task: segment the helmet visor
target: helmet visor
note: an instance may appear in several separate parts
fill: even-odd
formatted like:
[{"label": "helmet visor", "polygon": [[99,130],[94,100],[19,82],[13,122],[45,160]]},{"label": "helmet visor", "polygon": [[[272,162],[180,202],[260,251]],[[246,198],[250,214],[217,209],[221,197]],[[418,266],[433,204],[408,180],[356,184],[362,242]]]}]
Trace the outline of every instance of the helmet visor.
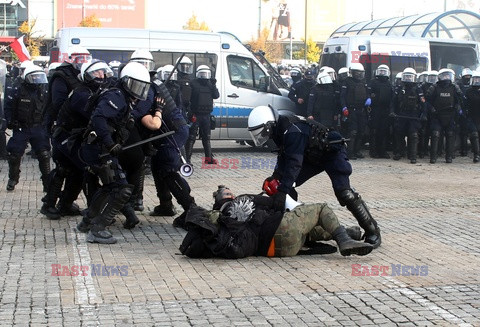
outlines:
[{"label": "helmet visor", "polygon": [[211,77],[211,71],[207,70],[201,70],[197,72],[196,77],[200,79],[210,79]]},{"label": "helmet visor", "polygon": [[48,82],[46,74],[44,72],[40,72],[36,71],[38,72],[33,72],[28,74],[25,78],[25,81],[30,84],[47,84]]},{"label": "helmet visor", "polygon": [[132,59],[131,62],[137,62],[141,64],[146,67],[149,72],[152,71],[154,71],[155,67],[155,62],[149,59]]},{"label": "helmet visor", "polygon": [[193,65],[190,63],[180,63],[178,66],[178,71],[179,71],[185,74],[192,74],[193,72]]},{"label": "helmet visor", "polygon": [[414,83],[416,79],[416,75],[412,73],[403,73],[402,76],[402,82],[413,83]]},{"label": "helmet visor", "polygon": [[270,136],[269,129],[264,125],[257,128],[258,129],[249,130],[249,132],[255,145],[257,146],[261,146],[267,142]]},{"label": "helmet visor", "polygon": [[365,78],[365,73],[364,71],[356,70],[352,70],[352,77],[357,80],[361,80]]},{"label": "helmet visor", "polygon": [[138,99],[142,100],[146,100],[148,95],[148,92],[150,87],[150,83],[149,83],[135,79],[131,77],[128,77],[125,82],[127,91],[133,96]]},{"label": "helmet visor", "polygon": [[89,54],[74,54],[70,57],[72,58],[71,61],[72,66],[76,69],[79,70],[81,69],[82,64],[88,62],[92,60],[92,56]]},{"label": "helmet visor", "polygon": [[317,78],[317,83],[320,84],[332,84],[333,82],[331,77],[330,74],[325,74],[323,75],[319,75]]},{"label": "helmet visor", "polygon": [[438,74],[438,80],[441,81],[445,80],[449,80],[453,82],[454,80],[454,74],[451,72],[443,72]]},{"label": "helmet visor", "polygon": [[428,75],[426,81],[428,83],[432,84],[436,83],[438,79],[437,76],[438,75]]},{"label": "helmet visor", "polygon": [[88,69],[84,74],[84,78],[86,82],[93,81],[96,83],[102,84],[106,82],[107,80],[108,79],[113,77],[113,71],[105,64],[107,63],[99,63],[91,66]]},{"label": "helmet visor", "polygon": [[376,76],[385,76],[389,77],[390,73],[389,70],[388,70],[384,68],[378,68],[376,71]]},{"label": "helmet visor", "polygon": [[475,86],[480,86],[480,76],[473,76],[470,80],[470,85]]}]

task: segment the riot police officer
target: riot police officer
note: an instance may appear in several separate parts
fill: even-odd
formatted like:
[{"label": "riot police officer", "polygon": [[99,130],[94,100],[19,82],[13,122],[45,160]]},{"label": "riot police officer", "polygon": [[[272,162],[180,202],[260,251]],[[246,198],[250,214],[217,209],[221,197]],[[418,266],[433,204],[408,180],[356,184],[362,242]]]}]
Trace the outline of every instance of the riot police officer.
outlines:
[{"label": "riot police officer", "polygon": [[274,196],[274,205],[277,210],[284,211],[286,195],[288,194],[296,199],[297,195],[293,186],[294,182],[298,187],[314,176],[325,171],[331,180],[334,191],[339,203],[349,209],[365,231],[365,241],[372,244],[375,249],[381,242],[380,229],[370,213],[367,206],[358,193],[351,188],[349,177],[352,172],[352,168],[348,160],[341,135],[335,131],[330,131],[325,127],[314,121],[301,119],[297,116],[291,115],[287,116],[279,115],[277,111],[271,107],[261,106],[253,109],[248,118],[248,128],[253,140],[258,147],[271,138],[280,150],[277,159],[277,164],[272,176],[266,179],[267,183],[275,179],[279,181],[278,191]]},{"label": "riot police officer", "polygon": [[420,119],[426,118],[425,107],[425,99],[422,91],[416,82],[416,71],[412,68],[405,68],[402,74],[402,87],[396,89],[393,101],[393,111],[391,115],[395,119],[394,124],[394,133],[396,147],[393,160],[399,160],[403,155],[403,148],[406,135],[407,139],[408,158],[412,164],[416,164],[419,135],[419,130],[421,126]]},{"label": "riot police officer", "polygon": [[288,96],[295,104],[296,108],[296,114],[301,116],[306,117],[307,114],[308,102],[309,97],[311,88],[315,85],[315,75],[312,69],[307,69],[304,74],[304,78],[299,81],[291,86]]},{"label": "riot police officer", "polygon": [[[456,136],[458,136],[460,145],[460,156],[467,156],[468,150],[468,145],[467,141],[468,135],[468,129],[466,115],[462,110],[462,114],[458,115]],[[465,100],[465,95],[466,91],[470,86],[470,81],[472,74],[471,68],[464,68],[461,73],[461,79],[457,83],[463,95],[463,99]]]},{"label": "riot police officer", "polygon": [[393,89],[389,79],[390,75],[390,68],[386,65],[382,64],[375,70],[375,78],[370,82],[368,90],[370,94],[371,101],[370,120],[370,156],[373,158],[391,158],[386,151],[386,147],[389,131],[389,126],[387,123],[393,96]]},{"label": "riot police officer", "polygon": [[364,158],[361,149],[363,143],[363,139],[367,125],[367,113],[365,107],[371,106],[371,100],[368,96],[367,91],[367,86],[365,82],[365,69],[361,63],[352,63],[350,69],[350,77],[347,78],[341,90],[340,101],[345,124],[345,131],[350,139],[348,149],[348,158],[354,160],[358,158]]},{"label": "riot police officer", "polygon": [[[63,104],[59,111],[51,140],[53,149],[52,153],[52,157],[57,166],[54,172],[50,177],[48,191],[44,199],[44,203],[41,209],[41,213],[45,215],[50,219],[58,219],[63,215],[68,214],[64,211],[56,208],[57,201],[60,196],[63,183],[66,176],[78,176],[83,179],[85,167],[78,155],[78,151],[80,147],[83,135],[89,122],[91,114],[102,91],[109,83],[113,73],[104,61],[96,60],[92,60],[81,65],[81,72],[78,77],[82,84],[74,89],[73,89],[68,98]],[[87,204],[91,203],[91,198],[98,187],[97,183],[92,179],[87,179],[86,184],[85,193],[87,200]],[[64,192],[58,207],[62,209],[62,203],[73,203],[77,198],[78,192]]]},{"label": "riot police officer", "polygon": [[150,75],[147,69],[141,64],[137,62],[130,62],[120,71],[119,80],[115,87],[103,93],[100,97],[91,117],[87,131],[88,136],[80,148],[80,156],[86,166],[100,178],[102,185],[93,197],[87,214],[77,228],[82,231],[88,230],[87,241],[92,243],[111,244],[117,241],[106,228],[131,197],[133,186],[127,183],[125,173],[119,163],[118,156],[122,151],[122,147],[128,137],[128,130],[127,125],[131,120],[131,114],[138,99],[146,100],[150,86]]},{"label": "riot police officer", "polygon": [[46,102],[47,92],[47,78],[45,73],[41,67],[34,65],[29,65],[22,75],[23,82],[17,87],[13,88],[7,97],[5,104],[5,115],[7,122],[7,127],[13,130],[13,133],[7,144],[9,171],[9,179],[7,185],[7,190],[12,192],[19,180],[21,159],[29,142],[34,152],[36,153],[40,169],[44,192],[47,188],[48,175],[50,172],[50,143],[43,122],[44,107]]},{"label": "riot police officer", "polygon": [[349,75],[349,69],[347,67],[343,67],[339,69],[338,72],[337,77],[338,75],[338,82],[340,85],[341,86],[343,85]]},{"label": "riot police officer", "polygon": [[210,139],[211,133],[211,114],[213,110],[213,100],[219,98],[219,92],[216,86],[216,80],[212,75],[211,69],[205,65],[200,65],[196,71],[196,78],[191,83],[191,111],[195,117],[195,121],[190,128],[189,137],[185,146],[187,161],[190,162],[193,148],[196,138],[197,132],[199,132],[204,150],[205,157],[204,162],[207,164],[214,164],[215,162],[213,158]]},{"label": "riot police officer", "polygon": [[293,67],[290,71],[290,77],[291,77],[293,82],[292,85],[296,83],[301,80],[302,76],[302,72],[300,68],[298,67]]},{"label": "riot police officer", "polygon": [[319,73],[316,79],[317,84],[311,88],[308,102],[307,115],[308,119],[313,119],[322,124],[328,128],[335,129],[337,126],[337,121],[339,113],[338,106],[339,108],[339,96],[331,76],[328,72],[324,71]]},{"label": "riot police officer", "polygon": [[477,164],[480,160],[480,147],[479,143],[480,121],[480,72],[476,71],[472,73],[470,81],[470,88],[467,89],[465,93],[466,101],[466,111],[467,124],[473,155],[473,162]]},{"label": "riot police officer", "polygon": [[444,134],[446,139],[445,156],[446,163],[452,163],[454,151],[455,135],[455,116],[459,114],[462,107],[462,94],[460,88],[454,83],[455,74],[453,70],[444,68],[438,72],[438,81],[428,89],[426,96],[431,114],[431,138],[430,163],[436,163],[439,140]]}]

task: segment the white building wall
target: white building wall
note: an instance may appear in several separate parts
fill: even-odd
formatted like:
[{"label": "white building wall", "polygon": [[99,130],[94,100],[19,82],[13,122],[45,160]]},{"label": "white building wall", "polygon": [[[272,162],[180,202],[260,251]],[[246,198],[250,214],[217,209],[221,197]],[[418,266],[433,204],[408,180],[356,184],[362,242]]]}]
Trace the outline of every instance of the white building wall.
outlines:
[{"label": "white building wall", "polygon": [[35,29],[34,27],[35,36],[40,35],[47,39],[53,38],[56,32],[54,17],[55,9],[55,0],[28,0],[28,16],[30,21],[36,19]]}]

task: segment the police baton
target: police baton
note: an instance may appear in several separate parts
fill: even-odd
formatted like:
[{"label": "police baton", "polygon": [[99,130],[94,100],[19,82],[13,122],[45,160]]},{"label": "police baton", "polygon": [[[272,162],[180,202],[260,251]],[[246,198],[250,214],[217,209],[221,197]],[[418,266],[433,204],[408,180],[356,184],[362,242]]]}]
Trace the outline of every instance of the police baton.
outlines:
[{"label": "police baton", "polygon": [[405,119],[416,120],[422,120],[418,117],[416,117],[404,116],[395,114],[390,117],[397,118]]},{"label": "police baton", "polygon": [[329,141],[327,144],[334,144],[345,143],[351,140],[349,139],[351,138],[341,138],[341,139]]},{"label": "police baton", "polygon": [[[175,133],[175,131],[168,131],[170,132],[163,133],[149,138],[144,140],[139,141],[135,143],[129,145],[122,148],[122,152],[129,149],[142,145],[146,143],[160,139],[171,135]],[[99,155],[100,158],[103,158],[110,155],[110,153],[104,153]]]}]

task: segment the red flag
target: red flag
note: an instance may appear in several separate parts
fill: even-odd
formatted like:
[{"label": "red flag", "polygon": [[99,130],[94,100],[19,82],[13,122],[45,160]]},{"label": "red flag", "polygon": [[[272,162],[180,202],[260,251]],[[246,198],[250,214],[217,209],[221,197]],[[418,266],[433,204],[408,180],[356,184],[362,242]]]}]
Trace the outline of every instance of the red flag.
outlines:
[{"label": "red flag", "polygon": [[17,39],[10,44],[10,46],[14,51],[18,57],[20,61],[21,62],[32,59],[25,45],[23,40],[24,36],[23,35]]}]

